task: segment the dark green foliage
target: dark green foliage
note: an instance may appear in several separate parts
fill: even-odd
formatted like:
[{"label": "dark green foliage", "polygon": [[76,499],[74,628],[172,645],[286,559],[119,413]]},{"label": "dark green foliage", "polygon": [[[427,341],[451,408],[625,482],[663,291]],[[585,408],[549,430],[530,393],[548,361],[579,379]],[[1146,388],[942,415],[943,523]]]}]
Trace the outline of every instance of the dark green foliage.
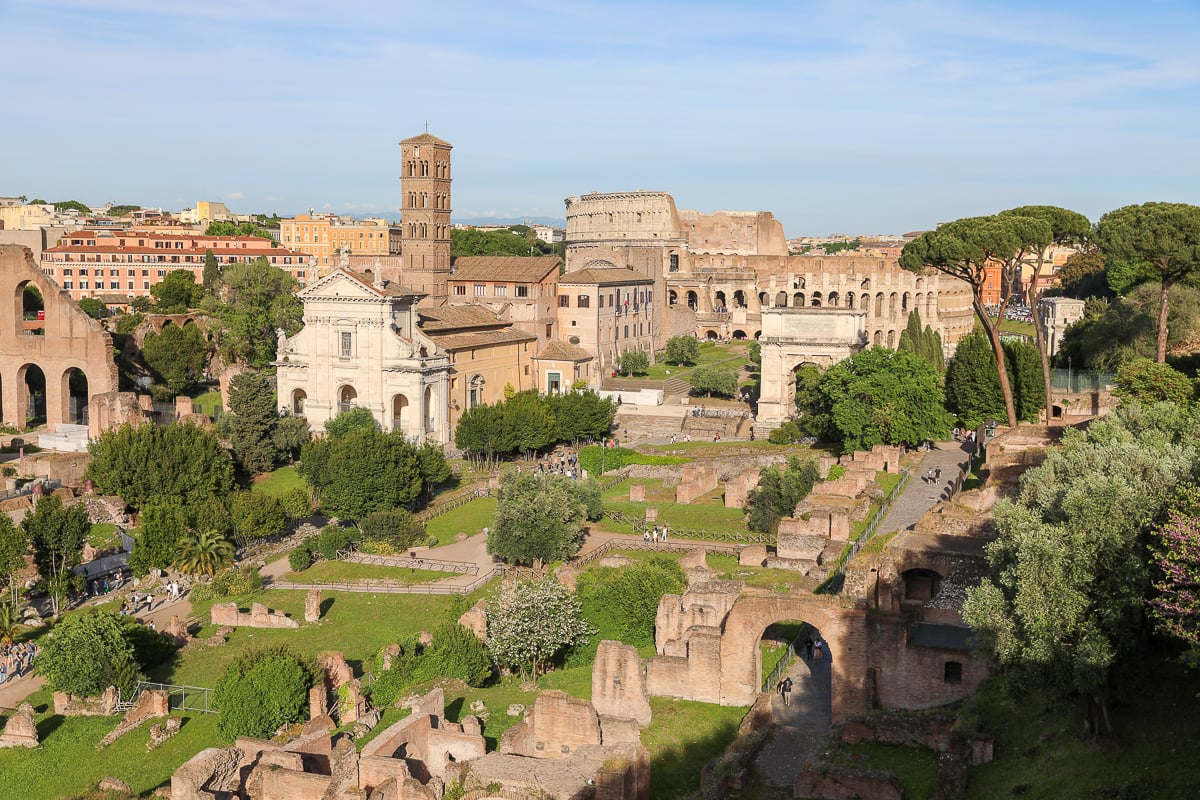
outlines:
[{"label": "dark green foliage", "polygon": [[749,346],[749,361],[754,364],[757,368],[761,368],[761,344],[757,341],[752,341]]},{"label": "dark green foliage", "polygon": [[348,529],[332,524],[324,527],[319,534],[308,541],[313,552],[320,553],[326,560],[335,560],[339,551],[348,547],[353,541],[352,532]]},{"label": "dark green foliage", "polygon": [[[577,591],[586,619],[599,629],[598,639],[615,638],[624,643],[640,647],[654,644],[655,620],[661,597],[666,594],[681,594],[687,587],[686,576],[676,560],[663,556],[656,556],[621,568],[602,567],[590,569],[579,577]],[[596,641],[588,649],[594,654]]]},{"label": "dark green foliage", "polygon": [[182,326],[171,324],[165,326],[161,334],[147,333],[142,349],[142,356],[147,365],[172,394],[179,394],[194,385],[202,376],[210,354],[210,345],[197,325],[189,324]]},{"label": "dark green foliage", "polygon": [[509,563],[531,565],[536,561],[550,562],[568,559],[577,552],[582,541],[584,521],[586,517],[585,504],[581,499],[575,481],[558,475],[508,474],[502,481],[498,496],[495,524],[489,534],[487,546],[488,552]]},{"label": "dark green foliage", "polygon": [[1195,388],[1193,382],[1186,375],[1167,365],[1158,363],[1148,358],[1135,358],[1122,365],[1117,373],[1115,394],[1123,400],[1151,404],[1164,401],[1180,404],[1186,403],[1195,398]]},{"label": "dark green foliage", "polygon": [[940,373],[926,361],[911,354],[873,346],[825,370],[819,387],[832,421],[843,442],[843,453],[869,449],[877,444],[900,444],[915,446],[924,440],[936,440],[946,436],[953,420],[943,407],[943,393]]},{"label": "dark green foliage", "polygon": [[786,468],[769,467],[762,470],[758,484],[750,493],[747,499],[747,527],[754,532],[774,534],[781,518],[792,515],[797,504],[809,494],[820,477],[816,465],[811,459],[802,460],[796,457],[790,457]]},{"label": "dark green foliage", "polygon": [[1004,401],[996,369],[996,361],[990,342],[982,333],[976,331],[960,340],[953,358],[946,369],[945,384],[946,406],[971,429],[977,428],[985,418],[1003,418],[1005,413]]},{"label": "dark green foliage", "polygon": [[483,642],[472,632],[456,622],[450,622],[440,626],[432,632],[433,643],[425,649],[417,661],[412,674],[417,682],[437,678],[459,679],[471,686],[480,687],[491,677],[493,670],[492,660]]},{"label": "dark green foliage", "polygon": [[205,230],[205,236],[253,236],[269,240],[275,243],[274,239],[266,229],[252,223],[237,223],[230,221],[212,221]]},{"label": "dark green foliage", "polygon": [[177,648],[171,638],[140,623],[133,616],[117,617],[122,627],[122,636],[132,649],[136,663],[142,672],[147,672],[165,661],[172,656]]},{"label": "dark green foliage", "polygon": [[709,396],[716,395],[726,397],[732,397],[738,390],[737,371],[731,367],[722,365],[702,365],[694,369],[688,377],[693,393]]},{"label": "dark green foliage", "polygon": [[421,496],[425,487],[419,450],[400,432],[384,433],[376,428],[358,430],[341,437],[331,437],[315,440],[305,445],[299,470],[317,495],[324,512],[360,520],[371,512],[407,506]]},{"label": "dark green foliage", "polygon": [[92,210],[87,206],[76,200],[70,200],[66,201],[60,201],[52,203],[57,211],[65,211],[74,210],[86,215],[92,214]]},{"label": "dark green foliage", "polygon": [[628,448],[618,447],[604,447],[600,445],[591,445],[579,449],[579,467],[593,476],[598,476],[605,472],[609,472],[630,464],[659,465],[668,465],[686,463],[689,459],[682,457],[645,455]]},{"label": "dark green foliage", "polygon": [[576,480],[574,487],[574,494],[583,505],[585,517],[588,521],[593,522],[599,521],[604,514],[602,491],[600,484],[593,480],[584,481]]},{"label": "dark green foliage", "polygon": [[[1123,297],[1116,298],[1106,305],[1092,297],[1083,319],[1068,328],[1055,361],[1061,367],[1065,367],[1069,357],[1076,369],[1114,371],[1124,362],[1137,357],[1156,358],[1157,318],[1160,305],[1160,287],[1156,284],[1142,284]],[[1191,352],[1193,343],[1200,335],[1200,291],[1188,285],[1174,283],[1168,290],[1167,348],[1170,353]]]},{"label": "dark green foliage", "polygon": [[135,313],[121,315],[112,326],[115,333],[125,335],[131,334],[146,320],[143,314],[135,312]]},{"label": "dark green foliage", "polygon": [[312,515],[312,506],[308,491],[298,486],[287,490],[278,497],[279,502],[285,513],[292,519],[302,519]]},{"label": "dark green foliage", "polygon": [[453,474],[449,464],[446,459],[443,448],[431,441],[425,441],[418,450],[418,457],[422,479],[426,494],[431,495],[435,489],[450,479]]},{"label": "dark green foliage", "polygon": [[229,510],[229,495],[214,495],[184,508],[188,518],[188,527],[194,530],[203,531],[214,531],[223,538],[231,539],[234,533],[233,521]]},{"label": "dark green foliage", "polygon": [[768,440],[773,444],[785,445],[794,443],[799,441],[806,436],[806,433],[801,427],[799,423],[795,421],[787,421],[769,434]]},{"label": "dark green foliage", "polygon": [[480,404],[463,412],[456,426],[455,442],[471,460],[486,463],[492,463],[497,459],[514,451],[516,447],[516,435],[511,416],[506,411],[503,404],[492,405]]},{"label": "dark green foliage", "polygon": [[203,295],[203,287],[195,282],[194,275],[191,270],[178,269],[170,272],[158,283],[151,287],[150,292],[155,301],[155,309],[158,313],[167,314],[181,313],[197,306]]},{"label": "dark green foliage", "polygon": [[247,563],[239,568],[226,568],[216,573],[210,582],[195,584],[190,593],[190,599],[194,602],[203,602],[218,598],[235,597],[242,597],[262,589],[263,579],[258,570]]},{"label": "dark green foliage", "polygon": [[156,503],[145,506],[140,513],[140,526],[134,533],[137,543],[127,562],[136,576],[143,576],[151,569],[165,569],[174,562],[177,554],[177,543],[188,531],[187,515],[182,506]]},{"label": "dark green foliage", "polygon": [[306,542],[298,546],[289,552],[288,559],[291,572],[299,572],[304,570],[311,566],[313,561],[312,552]]},{"label": "dark green foliage", "polygon": [[202,285],[205,291],[210,292],[215,292],[219,284],[221,273],[221,267],[216,257],[211,249],[206,249],[205,253],[203,270],[202,275]]},{"label": "dark green foliage", "polygon": [[927,361],[941,372],[945,369],[944,356],[940,334],[935,331],[929,326],[922,328],[920,315],[919,311],[914,309],[909,315],[906,328],[901,334],[897,349],[902,351],[911,353]]},{"label": "dark green foliage", "polygon": [[1111,296],[1106,275],[1106,257],[1098,251],[1088,251],[1072,254],[1057,273],[1061,293],[1065,296],[1080,299]]},{"label": "dark green foliage", "polygon": [[621,353],[618,362],[620,372],[627,376],[632,375],[647,374],[650,365],[649,356],[644,351],[636,350],[626,350]]},{"label": "dark green foliage", "polygon": [[1025,421],[1039,421],[1041,412],[1045,407],[1045,384],[1043,378],[1041,358],[1035,345],[1022,341],[1009,341],[1004,343],[1005,361],[1010,377],[1018,419]]},{"label": "dark green foliage", "polygon": [[284,646],[269,649],[250,651],[239,657],[216,683],[212,699],[219,711],[218,733],[228,741],[243,736],[269,739],[281,726],[303,720],[307,714],[308,692],[315,679],[314,671],[305,661]]},{"label": "dark green foliage", "polygon": [[33,510],[25,516],[21,525],[33,548],[35,564],[41,577],[40,584],[53,597],[55,613],[70,590],[81,587],[83,577],[74,575],[73,569],[81,563],[82,548],[91,527],[86,510],[82,504],[64,507],[60,498],[53,494],[41,498]]},{"label": "dark green foliage", "polygon": [[504,411],[510,416],[515,437],[516,450],[530,456],[559,440],[559,433],[556,417],[552,412],[548,401],[544,398],[539,397],[537,392],[531,390],[518,393],[503,404]]},{"label": "dark green foliage", "polygon": [[289,463],[300,455],[303,445],[309,441],[311,437],[307,421],[302,417],[283,415],[277,421],[272,436],[272,441],[276,455],[279,461]]},{"label": "dark green foliage", "polygon": [[573,442],[600,439],[608,435],[615,417],[617,406],[612,400],[600,397],[594,390],[568,392],[552,395],[548,399],[551,410],[557,422],[560,440]]},{"label": "dark green foliage", "polygon": [[355,407],[340,413],[325,423],[325,430],[330,437],[337,438],[342,438],[352,433],[362,430],[378,429],[378,424],[370,410],[363,407]]},{"label": "dark green foliage", "polygon": [[290,520],[277,498],[260,492],[247,491],[235,493],[232,497],[231,506],[231,515],[235,530],[243,539],[249,540],[267,538],[284,533],[288,528]]},{"label": "dark green foliage", "polygon": [[35,660],[35,671],[44,676],[53,690],[84,697],[99,696],[109,686],[116,686],[124,693],[129,693],[140,678],[134,647],[126,637],[124,627],[118,617],[108,613],[92,611],[65,617],[53,627],[53,635],[40,639],[41,652]]},{"label": "dark green foliage", "polygon": [[664,357],[665,362],[669,364],[677,364],[692,365],[698,362],[700,350],[699,342],[694,336],[681,335],[670,338],[666,343]]},{"label": "dark green foliage", "polygon": [[472,228],[451,230],[451,257],[468,256],[499,255],[520,256],[556,254],[555,247],[539,239],[529,226],[518,225],[512,226],[506,231],[483,231]]},{"label": "dark green foliage", "polygon": [[251,474],[269,471],[275,466],[279,454],[274,441],[274,433],[279,421],[274,388],[269,380],[261,372],[245,371],[234,376],[229,385],[229,436],[235,457],[243,470]]},{"label": "dark green foliage", "polygon": [[1105,275],[1111,293],[1121,297],[1137,286],[1150,281],[1157,281],[1159,274],[1158,270],[1150,263],[1146,261],[1133,261],[1117,258],[1111,258],[1106,262]]},{"label": "dark green foliage", "polygon": [[25,565],[24,558],[29,546],[27,535],[23,528],[14,524],[8,514],[0,514],[0,591],[9,594],[9,602],[15,607],[18,587],[17,574]]},{"label": "dark green foliage", "polygon": [[424,525],[406,509],[398,508],[373,512],[358,522],[362,541],[383,542],[398,551],[419,543],[423,543],[426,537]]},{"label": "dark green foliage", "polygon": [[89,444],[90,462],[85,476],[94,481],[101,492],[118,495],[135,509],[157,500],[180,502],[187,506],[195,505],[211,497],[227,494],[233,487],[233,462],[213,433],[189,423],[160,426],[147,422],[136,427],[126,424],[117,429],[107,431]]},{"label": "dark green foliage", "polygon": [[275,329],[283,329],[286,335],[294,335],[302,327],[303,305],[294,293],[299,284],[288,273],[271,265],[264,257],[249,263],[235,263],[224,266],[213,307],[223,323],[220,346],[228,361],[242,361],[257,369],[266,368],[275,358],[278,339]]},{"label": "dark green foliage", "polygon": [[104,303],[94,298],[88,297],[80,298],[79,305],[80,309],[94,319],[102,319],[108,317],[108,310]]}]

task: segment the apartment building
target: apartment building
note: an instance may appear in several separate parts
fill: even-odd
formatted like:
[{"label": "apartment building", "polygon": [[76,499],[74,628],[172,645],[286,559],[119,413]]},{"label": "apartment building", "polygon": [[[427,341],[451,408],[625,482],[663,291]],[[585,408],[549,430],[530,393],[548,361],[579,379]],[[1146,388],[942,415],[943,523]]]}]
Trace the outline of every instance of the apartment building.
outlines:
[{"label": "apartment building", "polygon": [[318,267],[329,267],[338,263],[337,256],[342,253],[354,256],[385,256],[400,254],[401,232],[399,226],[391,226],[385,219],[373,219],[361,220],[329,214],[309,212],[290,219],[281,220],[280,241],[283,246],[314,256]]}]

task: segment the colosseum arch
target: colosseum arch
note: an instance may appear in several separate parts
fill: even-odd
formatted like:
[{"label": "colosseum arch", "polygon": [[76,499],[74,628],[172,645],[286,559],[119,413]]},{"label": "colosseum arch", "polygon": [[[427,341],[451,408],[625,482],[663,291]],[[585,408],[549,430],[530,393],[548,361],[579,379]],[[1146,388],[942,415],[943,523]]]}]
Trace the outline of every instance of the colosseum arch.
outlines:
[{"label": "colosseum arch", "polygon": [[[0,298],[7,297],[12,321],[0,329],[0,383],[5,390],[0,398],[0,422],[23,426],[28,417],[30,396],[28,378],[38,383],[38,403],[43,404],[46,424],[53,431],[57,425],[88,421],[89,435],[96,436],[108,426],[124,421],[116,404],[118,378],[111,337],[99,322],[91,318],[40,269],[27,248],[13,245],[0,245]],[[25,289],[31,286],[41,298],[41,309],[31,309],[31,319],[26,320]],[[87,379],[84,384],[76,377],[73,393],[70,376],[75,369]],[[77,399],[72,410],[72,395]]]},{"label": "colosseum arch", "polygon": [[720,701],[722,705],[751,705],[758,694],[762,682],[760,649],[758,643],[767,627],[778,622],[797,620],[807,622],[818,630],[827,643],[832,672],[832,720],[836,725],[851,716],[870,711],[870,695],[867,682],[869,662],[866,610],[855,606],[849,598],[821,595],[769,595],[743,594],[734,604],[724,622],[720,645],[721,663],[721,682]]}]

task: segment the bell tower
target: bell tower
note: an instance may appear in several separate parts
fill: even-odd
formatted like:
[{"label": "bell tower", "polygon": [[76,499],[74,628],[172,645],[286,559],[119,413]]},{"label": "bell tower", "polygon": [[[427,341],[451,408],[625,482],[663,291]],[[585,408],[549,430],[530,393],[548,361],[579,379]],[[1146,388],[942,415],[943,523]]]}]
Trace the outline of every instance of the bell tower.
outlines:
[{"label": "bell tower", "polygon": [[410,288],[435,296],[446,296],[446,280],[450,274],[451,228],[451,144],[426,132],[400,142],[402,163],[401,184],[402,195],[401,250],[403,265],[401,283]]}]

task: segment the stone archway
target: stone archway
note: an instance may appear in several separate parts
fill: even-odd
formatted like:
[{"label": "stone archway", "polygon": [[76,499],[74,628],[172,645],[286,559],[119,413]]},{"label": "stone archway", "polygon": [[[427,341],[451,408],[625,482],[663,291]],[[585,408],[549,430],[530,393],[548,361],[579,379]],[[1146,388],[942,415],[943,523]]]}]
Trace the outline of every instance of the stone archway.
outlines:
[{"label": "stone archway", "polygon": [[38,419],[44,421],[50,408],[47,395],[49,388],[44,371],[36,364],[30,363],[22,366],[17,372],[18,384],[16,388],[17,404],[17,422],[23,427]]},{"label": "stone archway", "polygon": [[60,399],[63,404],[61,415],[64,421],[71,424],[87,425],[89,418],[88,408],[89,402],[89,383],[86,373],[78,367],[72,367],[65,371],[61,377]]},{"label": "stone archway", "polygon": [[867,712],[871,706],[867,680],[869,661],[866,609],[856,608],[850,599],[820,595],[744,595],[736,601],[725,619],[720,644],[720,705],[750,705],[761,689],[761,654],[757,643],[769,625],[790,620],[803,620],[819,630],[826,643],[832,671],[832,720],[836,724],[853,715]]}]

